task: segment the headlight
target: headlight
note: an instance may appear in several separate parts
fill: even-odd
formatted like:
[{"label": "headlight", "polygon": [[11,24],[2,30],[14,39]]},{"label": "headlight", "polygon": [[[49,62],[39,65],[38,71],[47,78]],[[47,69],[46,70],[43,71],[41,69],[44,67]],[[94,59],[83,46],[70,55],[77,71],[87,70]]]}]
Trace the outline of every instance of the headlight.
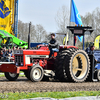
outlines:
[{"label": "headlight", "polygon": [[23,63],[21,63],[21,66],[23,66]]},{"label": "headlight", "polygon": [[16,66],[18,66],[18,63],[16,63]]}]

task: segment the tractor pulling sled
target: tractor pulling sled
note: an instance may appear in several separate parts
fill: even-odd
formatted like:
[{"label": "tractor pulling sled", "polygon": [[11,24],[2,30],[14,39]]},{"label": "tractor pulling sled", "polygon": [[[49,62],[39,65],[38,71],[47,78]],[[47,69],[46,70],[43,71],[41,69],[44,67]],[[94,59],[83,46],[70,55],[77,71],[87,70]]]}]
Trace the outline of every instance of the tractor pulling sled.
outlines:
[{"label": "tractor pulling sled", "polygon": [[[5,62],[1,62],[0,68],[0,72],[4,72],[5,76],[9,81],[13,81],[17,79],[19,75],[20,71],[23,71],[26,77],[33,82],[37,82],[43,80],[46,76],[47,75],[48,77],[52,76],[59,80],[60,81],[70,81],[79,82],[83,82],[87,80],[93,80],[95,75],[94,74],[94,66],[93,55],[89,55],[83,50],[78,49],[76,46],[63,45],[59,46],[59,52],[54,52],[53,56],[52,54],[52,59],[49,59],[49,55],[50,53],[48,45],[38,45],[38,48],[34,50],[29,49],[25,50],[15,50],[14,53],[14,62],[10,62],[6,63]],[[69,26],[66,28],[69,28],[74,35],[78,35],[83,36],[83,48],[84,46],[84,36],[86,31],[88,31],[91,33],[93,32],[92,27],[85,27],[77,26],[73,27]]]}]

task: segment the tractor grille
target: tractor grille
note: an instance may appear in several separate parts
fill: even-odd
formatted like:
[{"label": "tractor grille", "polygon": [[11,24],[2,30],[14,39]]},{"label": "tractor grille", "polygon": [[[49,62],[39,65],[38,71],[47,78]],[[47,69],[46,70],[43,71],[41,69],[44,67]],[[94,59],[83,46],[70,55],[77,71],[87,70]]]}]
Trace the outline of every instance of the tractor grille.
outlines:
[{"label": "tractor grille", "polygon": [[15,56],[15,62],[16,66],[23,66],[23,56]]}]

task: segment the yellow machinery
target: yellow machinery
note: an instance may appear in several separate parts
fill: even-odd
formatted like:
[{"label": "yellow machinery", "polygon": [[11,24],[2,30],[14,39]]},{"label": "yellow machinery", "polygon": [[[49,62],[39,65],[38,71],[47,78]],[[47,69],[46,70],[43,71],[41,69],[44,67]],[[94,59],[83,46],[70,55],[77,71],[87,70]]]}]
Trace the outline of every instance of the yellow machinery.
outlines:
[{"label": "yellow machinery", "polygon": [[[8,32],[9,33],[14,35],[14,32],[12,31],[14,27],[14,3],[15,5],[14,0],[0,0],[0,30],[4,30]],[[13,26],[13,27],[12,28],[12,26]]]},{"label": "yellow machinery", "polygon": [[100,35],[96,36],[96,37],[94,41],[94,42],[95,49],[100,49]]}]

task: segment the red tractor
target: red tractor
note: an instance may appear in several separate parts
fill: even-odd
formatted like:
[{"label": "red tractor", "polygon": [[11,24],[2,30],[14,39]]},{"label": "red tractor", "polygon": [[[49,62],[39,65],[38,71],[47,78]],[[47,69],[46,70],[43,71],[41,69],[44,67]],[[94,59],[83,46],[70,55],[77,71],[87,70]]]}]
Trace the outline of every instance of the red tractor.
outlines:
[{"label": "red tractor", "polygon": [[[52,59],[49,59],[49,55],[50,53],[49,49],[47,45],[39,45],[37,49],[33,50],[28,50],[30,49],[24,50],[15,50],[14,53],[15,58],[14,63],[10,62],[8,63],[10,64],[1,64],[0,67],[0,72],[4,72],[5,74],[5,76],[8,80],[13,81],[17,79],[19,75],[20,71],[23,71],[26,77],[30,80],[34,82],[37,82],[42,80],[46,75],[51,76],[56,76],[54,77],[60,81],[68,81],[66,80],[77,82],[82,82],[88,79],[90,70],[90,62],[88,54],[83,50],[79,50],[78,48],[74,46],[64,45],[59,46],[59,52],[54,52],[53,56],[52,54]],[[83,31],[84,31],[88,28],[84,28]],[[80,33],[81,35],[85,32],[82,32],[82,34]]]}]

